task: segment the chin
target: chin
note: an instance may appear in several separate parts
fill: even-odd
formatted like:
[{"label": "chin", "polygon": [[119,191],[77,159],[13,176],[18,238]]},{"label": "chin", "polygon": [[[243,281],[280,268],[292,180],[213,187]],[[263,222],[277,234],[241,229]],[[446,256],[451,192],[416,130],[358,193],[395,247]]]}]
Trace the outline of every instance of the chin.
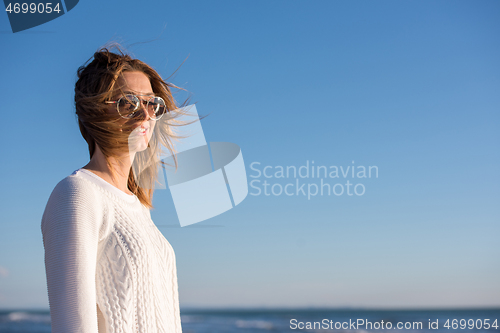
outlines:
[{"label": "chin", "polygon": [[149,138],[147,136],[141,135],[134,135],[129,138],[129,151],[130,153],[139,152],[145,151],[148,147]]},{"label": "chin", "polygon": [[148,148],[147,144],[142,144],[136,147],[135,148],[134,152],[140,152],[144,151]]}]

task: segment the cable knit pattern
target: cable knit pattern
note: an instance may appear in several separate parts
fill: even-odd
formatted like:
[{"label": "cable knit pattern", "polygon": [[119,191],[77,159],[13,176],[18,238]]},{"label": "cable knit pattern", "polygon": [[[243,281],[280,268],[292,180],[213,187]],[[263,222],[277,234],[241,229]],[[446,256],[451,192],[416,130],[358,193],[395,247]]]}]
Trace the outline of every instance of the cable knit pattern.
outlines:
[{"label": "cable knit pattern", "polygon": [[48,201],[42,220],[41,226],[45,251],[45,264],[53,333],[182,333],[179,306],[176,264],[173,248],[154,224],[147,208],[141,204],[136,196],[128,195],[86,170],[80,169],[64,179],[55,187]]}]

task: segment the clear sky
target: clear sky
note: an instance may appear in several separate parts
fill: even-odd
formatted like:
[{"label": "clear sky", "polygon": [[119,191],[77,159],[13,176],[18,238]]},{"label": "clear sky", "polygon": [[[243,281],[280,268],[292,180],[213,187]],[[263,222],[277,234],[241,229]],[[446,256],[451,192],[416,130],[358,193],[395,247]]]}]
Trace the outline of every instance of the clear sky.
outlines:
[{"label": "clear sky", "polygon": [[[500,306],[500,130],[500,1],[108,1],[82,0],[71,12],[36,28],[12,34],[6,13],[0,14],[0,78],[2,129],[0,248],[0,308],[48,308],[40,219],[51,191],[59,181],[88,162],[88,150],[76,124],[73,101],[76,71],[104,42],[120,41],[134,56],[154,66],[166,79],[187,59],[170,81],[190,91],[200,114],[210,114],[202,123],[207,141],[231,141],[241,147],[249,181],[257,180],[247,198],[233,210],[190,227],[180,228],[169,191],[155,191],[153,219],[176,251],[181,306],[186,307],[441,307]],[[310,166],[339,167],[339,178],[275,178],[276,166]],[[318,184],[322,181],[346,192],[308,197],[297,191],[296,184]],[[340,172],[352,167],[377,166],[379,177],[361,178]],[[288,184],[289,195],[264,195],[264,180],[277,192]],[[347,195],[347,181],[357,186],[358,194]],[[268,178],[258,174],[266,167]]]}]

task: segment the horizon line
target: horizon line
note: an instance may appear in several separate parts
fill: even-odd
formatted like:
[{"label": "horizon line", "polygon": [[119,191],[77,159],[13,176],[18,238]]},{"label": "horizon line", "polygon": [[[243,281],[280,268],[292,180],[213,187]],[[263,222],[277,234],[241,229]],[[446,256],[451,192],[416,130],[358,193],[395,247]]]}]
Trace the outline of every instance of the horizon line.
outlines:
[{"label": "horizon line", "polygon": [[[431,307],[409,307],[405,306],[399,307],[350,306],[304,306],[300,307],[294,306],[287,307],[285,306],[247,306],[249,307],[240,306],[228,307],[230,306],[218,307],[184,306],[185,307],[180,307],[181,315],[183,311],[192,312],[229,312],[248,311],[255,312],[268,311],[272,312],[289,311],[465,311],[496,310],[500,311],[500,305],[493,306],[457,306],[453,307],[449,306]],[[0,312],[20,312],[24,311],[29,312],[50,312],[50,308],[37,308],[33,307],[19,308],[4,308],[0,307]]]}]

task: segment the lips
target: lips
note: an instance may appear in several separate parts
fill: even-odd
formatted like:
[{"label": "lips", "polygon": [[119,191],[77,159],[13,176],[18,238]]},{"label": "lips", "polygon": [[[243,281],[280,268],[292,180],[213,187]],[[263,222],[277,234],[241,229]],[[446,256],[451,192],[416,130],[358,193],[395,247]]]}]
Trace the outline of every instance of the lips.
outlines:
[{"label": "lips", "polygon": [[136,128],[135,130],[138,135],[146,135],[149,129],[149,127],[147,126],[141,125],[141,126]]}]

